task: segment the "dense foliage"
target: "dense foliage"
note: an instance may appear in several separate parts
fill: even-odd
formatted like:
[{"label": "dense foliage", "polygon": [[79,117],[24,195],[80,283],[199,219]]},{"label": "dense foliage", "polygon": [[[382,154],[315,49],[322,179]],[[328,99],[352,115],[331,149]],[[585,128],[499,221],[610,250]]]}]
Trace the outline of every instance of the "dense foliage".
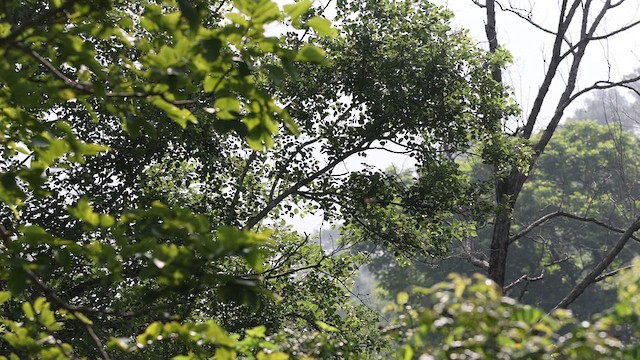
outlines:
[{"label": "dense foliage", "polygon": [[[339,1],[334,28],[308,0],[280,6],[269,0],[199,1],[153,1],[17,0],[0,4],[0,193],[2,222],[0,234],[0,359],[152,358],[365,359],[424,354],[440,358],[467,351],[472,358],[540,355],[576,357],[588,354],[632,354],[611,332],[616,324],[637,318],[633,288],[639,280],[629,274],[614,313],[604,315],[596,327],[578,327],[566,312],[543,318],[542,311],[502,298],[500,289],[483,279],[476,283],[454,276],[450,283],[399,295],[387,329],[375,311],[350,299],[357,270],[372,254],[346,250],[365,239],[406,259],[412,252],[432,258],[448,253],[453,243],[475,237],[477,226],[490,216],[487,185],[496,178],[478,179],[466,172],[460,159],[477,158],[494,165],[499,178],[512,167],[525,167],[531,154],[523,143],[507,142],[501,134],[500,118],[517,113],[507,91],[490,73],[510,60],[506,51],[483,51],[465,32],[449,27],[452,14],[426,1]],[[323,209],[329,219],[345,221],[345,240],[327,251],[326,240],[292,232],[283,221],[286,215]],[[415,158],[416,172],[397,177],[372,168],[342,173],[337,169],[345,160],[378,149]],[[569,326],[573,335],[555,347],[543,347]],[[270,36],[273,26],[287,27],[288,34]],[[533,339],[533,345],[521,349],[524,339]],[[532,249],[545,258],[547,249]],[[410,298],[420,310],[408,307]]]},{"label": "dense foliage", "polygon": [[[556,290],[576,282],[588,269],[596,264],[613,245],[618,236],[638,211],[636,201],[640,178],[638,174],[639,142],[637,136],[616,126],[598,125],[590,121],[570,121],[558,131],[554,140],[540,160],[523,191],[514,213],[514,223],[519,225],[513,235],[513,248],[510,255],[509,272],[510,294],[521,301],[549,311],[561,300],[565,293]],[[390,252],[369,249],[375,255],[369,267],[378,278],[381,291],[391,298],[399,291],[408,291],[414,286],[427,287],[444,280],[450,272],[457,272],[469,276],[480,270],[467,261],[467,253],[486,260],[487,256],[483,251],[489,245],[491,234],[482,223],[478,223],[478,238],[471,243],[462,240],[452,245],[450,252],[443,257],[412,256],[398,261]],[[572,308],[580,317],[587,318],[610,307],[615,298],[614,287],[603,278],[583,298],[579,298]],[[637,252],[637,240],[625,246],[610,270],[628,266]],[[471,161],[465,167],[479,179],[486,178],[490,172],[484,165]]]}]

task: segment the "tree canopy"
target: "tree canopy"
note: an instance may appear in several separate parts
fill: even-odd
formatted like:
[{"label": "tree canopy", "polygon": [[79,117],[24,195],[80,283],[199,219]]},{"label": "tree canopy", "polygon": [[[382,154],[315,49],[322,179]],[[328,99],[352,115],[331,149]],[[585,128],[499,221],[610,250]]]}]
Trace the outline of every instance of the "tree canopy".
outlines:
[{"label": "tree canopy", "polygon": [[[358,269],[373,253],[349,251],[365,239],[405,260],[414,254],[433,258],[448,255],[456,242],[468,243],[482,226],[519,213],[515,198],[541,198],[549,181],[565,191],[526,213],[551,206],[564,211],[564,198],[578,198],[574,211],[590,210],[594,201],[611,222],[624,220],[626,212],[600,198],[602,187],[613,190],[625,186],[618,203],[630,206],[636,187],[627,179],[633,167],[620,168],[618,163],[634,159],[635,139],[622,132],[608,133],[592,124],[567,126],[567,139],[545,150],[548,134],[542,133],[539,139],[505,135],[502,122],[519,111],[498,75],[511,56],[492,42],[487,52],[464,31],[451,28],[451,13],[426,1],[339,0],[333,25],[310,0],[280,6],[271,0],[198,1],[20,0],[0,4],[0,201],[0,308],[0,359],[153,358],[196,359],[378,358],[472,354],[477,358],[592,356],[597,353],[631,356],[637,349],[613,330],[636,315],[633,272],[625,275],[617,304],[592,327],[582,326],[563,310],[544,318],[542,310],[502,298],[506,285],[495,276],[502,263],[469,255],[465,259],[487,270],[498,286],[479,276],[475,282],[456,276],[434,288],[400,292],[388,309],[392,321],[379,320],[380,313],[350,298]],[[343,221],[343,240],[328,250],[324,238],[293,232],[283,220],[287,215],[321,209],[329,219]],[[340,173],[339,164],[377,149],[414,158],[416,171],[398,176],[371,167]],[[593,265],[601,253],[569,244],[531,249],[552,262],[562,252],[590,253],[588,261],[570,263],[577,270]],[[624,180],[604,179],[595,171],[565,182],[562,171],[587,167],[581,151],[603,163],[602,177],[618,171]],[[490,174],[483,178],[470,174],[465,167],[472,158],[484,163]],[[634,228],[620,223],[614,232],[633,236]],[[546,348],[559,333],[566,337],[550,350]],[[271,36],[274,25],[284,30]],[[521,348],[527,338],[535,344]]]}]

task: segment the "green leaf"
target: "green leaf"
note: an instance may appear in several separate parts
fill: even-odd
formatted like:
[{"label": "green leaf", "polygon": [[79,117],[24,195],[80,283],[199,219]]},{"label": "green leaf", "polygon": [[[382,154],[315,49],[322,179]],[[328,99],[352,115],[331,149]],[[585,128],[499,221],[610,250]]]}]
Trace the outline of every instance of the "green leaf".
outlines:
[{"label": "green leaf", "polygon": [[234,23],[242,27],[247,27],[249,24],[248,20],[241,14],[237,13],[230,13],[225,16]]},{"label": "green leaf", "polygon": [[323,330],[329,332],[339,332],[339,329],[326,323],[322,321],[319,320],[314,323]]},{"label": "green leaf", "polygon": [[401,347],[400,352],[400,359],[406,360],[410,360],[413,359],[414,352],[410,345],[405,345]]},{"label": "green leaf", "polygon": [[186,18],[192,31],[197,30],[200,25],[201,20],[200,15],[197,10],[193,5],[193,2],[190,0],[177,0],[182,16]]},{"label": "green leaf", "polygon": [[80,312],[75,312],[73,313],[76,318],[85,324],[90,325],[90,326],[93,325],[93,321],[88,318],[87,316]]},{"label": "green leaf", "polygon": [[0,291],[0,305],[1,305],[8,301],[11,297],[11,292],[9,291]]},{"label": "green leaf", "polygon": [[409,297],[408,293],[404,292],[399,292],[396,297],[396,301],[398,305],[404,305],[408,302],[409,298]]},{"label": "green leaf", "polygon": [[204,57],[207,61],[212,62],[217,60],[220,54],[221,49],[222,45],[222,41],[217,38],[213,38],[200,41],[203,49]]},{"label": "green leaf", "polygon": [[68,100],[75,99],[76,97],[76,95],[74,91],[70,89],[65,89],[58,91],[58,96],[64,100]]},{"label": "green leaf", "polygon": [[216,115],[219,119],[226,120],[232,120],[237,118],[240,114],[241,106],[241,102],[236,98],[226,97],[222,97],[215,100],[214,105],[216,109]]},{"label": "green leaf", "polygon": [[314,16],[307,21],[307,25],[314,29],[319,35],[326,36],[333,36],[337,35],[337,30],[331,27],[331,22],[325,18]]},{"label": "green leaf", "polygon": [[189,122],[194,123],[198,122],[193,114],[189,110],[185,108],[180,108],[166,101],[160,97],[156,97],[150,102],[154,105],[163,110],[169,117],[171,119],[177,123],[182,127],[186,127]]},{"label": "green leaf", "polygon": [[27,287],[27,277],[26,273],[23,269],[19,268],[12,268],[9,273],[8,280],[8,286],[9,290],[13,295],[17,295],[21,294],[23,290]]},{"label": "green leaf", "polygon": [[301,48],[296,58],[297,62],[298,61],[310,62],[320,64],[325,64],[327,63],[326,59],[326,55],[325,51],[315,46],[307,44]]},{"label": "green leaf", "polygon": [[259,338],[264,338],[266,334],[266,327],[263,325],[256,327],[249,329],[245,331],[247,335],[252,337]]},{"label": "green leaf", "polygon": [[78,219],[83,221],[88,224],[94,227],[98,227],[107,228],[113,226],[115,223],[115,219],[111,216],[107,214],[99,214],[94,212],[93,208],[89,202],[88,198],[81,198],[75,206],[68,208],[69,213]]},{"label": "green leaf", "polygon": [[27,302],[23,302],[25,303],[22,303],[22,308],[26,318],[31,321],[35,320],[35,313],[31,303]]},{"label": "green leaf", "polygon": [[288,16],[294,21],[298,20],[302,15],[310,9],[313,3],[313,0],[302,0],[293,4],[285,5],[284,4],[283,9]]},{"label": "green leaf", "polygon": [[130,30],[132,27],[133,29],[134,23],[130,16],[122,16],[118,21],[118,26],[125,30]]}]

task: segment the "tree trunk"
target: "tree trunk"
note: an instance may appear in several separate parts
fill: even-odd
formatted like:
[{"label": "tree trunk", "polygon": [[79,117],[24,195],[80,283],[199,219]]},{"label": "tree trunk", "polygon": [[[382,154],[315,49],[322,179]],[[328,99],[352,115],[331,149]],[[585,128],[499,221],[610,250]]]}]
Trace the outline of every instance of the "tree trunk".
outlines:
[{"label": "tree trunk", "polygon": [[508,249],[510,242],[510,232],[514,206],[518,197],[526,176],[518,170],[514,168],[508,176],[496,180],[495,186],[496,206],[497,206],[493,231],[489,260],[488,277],[499,285],[503,290],[505,285],[506,269]]},{"label": "tree trunk", "polygon": [[505,178],[496,180],[495,189],[496,195],[496,206],[497,206],[494,226],[490,251],[488,275],[490,279],[497,283],[502,289],[505,285],[506,265],[508,251],[511,223],[513,209],[512,208],[514,194],[512,190],[513,186],[511,183],[511,175]]}]

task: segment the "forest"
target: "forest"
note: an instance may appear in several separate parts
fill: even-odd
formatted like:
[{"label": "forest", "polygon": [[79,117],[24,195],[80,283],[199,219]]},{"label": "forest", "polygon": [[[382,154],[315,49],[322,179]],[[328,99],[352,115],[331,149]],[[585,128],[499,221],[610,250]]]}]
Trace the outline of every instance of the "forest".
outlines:
[{"label": "forest", "polygon": [[[419,0],[132,0],[0,0],[0,359],[272,359],[640,359],[640,123],[640,66],[630,74],[609,75],[592,83],[582,80],[595,48],[606,49],[615,37],[639,31],[640,17],[620,22],[632,0],[560,0],[550,3],[552,21],[540,22],[530,1],[469,0],[469,5],[482,11],[486,38],[478,39],[452,22],[456,14],[437,1]],[[541,78],[530,101],[524,104],[507,76],[515,58],[501,41],[508,31],[501,22],[506,13],[547,37]],[[322,216],[322,226],[317,232],[296,230],[293,225],[305,216]],[[376,166],[377,159],[399,157],[412,166]]]}]

